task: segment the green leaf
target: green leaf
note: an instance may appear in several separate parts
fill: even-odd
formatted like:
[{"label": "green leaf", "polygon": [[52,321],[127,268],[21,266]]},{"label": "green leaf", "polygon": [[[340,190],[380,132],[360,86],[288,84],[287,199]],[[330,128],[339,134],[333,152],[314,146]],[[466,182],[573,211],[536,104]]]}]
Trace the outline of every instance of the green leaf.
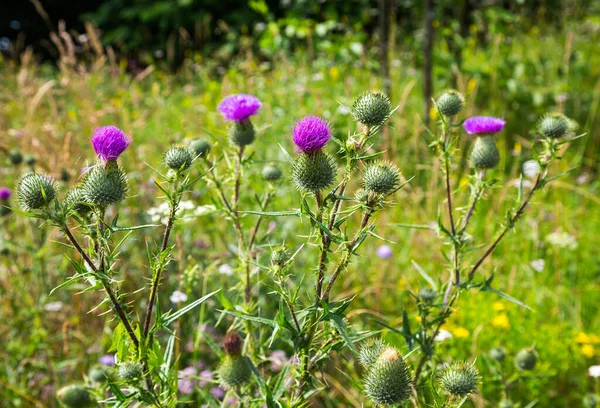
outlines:
[{"label": "green leaf", "polygon": [[209,298],[216,293],[220,291],[220,289],[213,292],[201,298],[196,300],[172,314],[166,315],[164,316],[163,327],[168,327],[172,323],[185,314],[193,309],[198,306]]},{"label": "green leaf", "polygon": [[350,338],[348,333],[346,329],[346,325],[343,319],[339,315],[335,314],[330,314],[328,317],[332,325],[338,332],[342,337],[348,347],[354,356],[358,358],[358,352],[351,339]]},{"label": "green leaf", "polygon": [[411,262],[415,268],[427,282],[431,285],[433,289],[438,290],[437,284],[435,282],[414,260],[411,260]]},{"label": "green leaf", "polygon": [[239,211],[239,213],[248,214],[258,215],[263,216],[275,216],[273,217],[282,216],[294,216],[301,217],[302,213],[301,210],[296,210],[283,211],[273,212],[251,211]]},{"label": "green leaf", "polygon": [[489,284],[490,284],[493,278],[493,274],[492,277],[486,281],[484,285],[482,286],[480,290],[490,292],[495,294],[509,301],[518,305],[519,306],[529,310],[533,310],[533,309],[524,303],[505,293],[501,291],[491,287]]},{"label": "green leaf", "polygon": [[244,314],[231,311],[223,310],[221,310],[221,312],[241,319],[255,322],[267,325],[273,328],[273,329],[277,329],[279,325],[276,321],[268,319]]},{"label": "green leaf", "polygon": [[268,385],[265,382],[260,373],[252,361],[247,357],[245,357],[255,376],[259,385],[259,389],[262,396],[266,403],[268,408],[276,408],[277,406],[274,401],[272,392]]}]

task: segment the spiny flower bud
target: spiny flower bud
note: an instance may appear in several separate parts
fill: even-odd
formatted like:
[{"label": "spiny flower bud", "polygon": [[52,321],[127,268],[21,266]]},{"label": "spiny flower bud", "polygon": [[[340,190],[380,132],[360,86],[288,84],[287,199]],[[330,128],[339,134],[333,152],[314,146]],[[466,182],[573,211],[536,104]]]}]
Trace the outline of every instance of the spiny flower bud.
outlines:
[{"label": "spiny flower bud", "polygon": [[273,264],[281,266],[285,264],[290,258],[290,255],[287,249],[283,246],[273,250],[271,253],[271,260]]},{"label": "spiny flower bud", "polygon": [[584,396],[583,400],[583,404],[585,408],[596,408],[600,407],[600,398],[595,394],[591,394],[591,393]]},{"label": "spiny flower bud", "polygon": [[463,362],[455,363],[443,369],[440,374],[438,380],[443,389],[453,396],[461,398],[466,396],[476,391],[480,379],[478,371],[474,365]]},{"label": "spiny flower bud", "polygon": [[39,209],[48,204],[56,197],[55,182],[49,176],[35,173],[31,173],[22,178],[18,185],[17,194],[22,207],[27,211]]},{"label": "spiny flower bud", "polygon": [[119,365],[118,373],[120,378],[129,382],[138,380],[142,377],[143,371],[142,365],[139,363],[132,362],[134,363],[123,363]]},{"label": "spiny flower bud", "polygon": [[189,148],[192,149],[197,157],[205,157],[210,151],[211,147],[209,142],[205,140],[201,139],[197,139],[199,140],[195,140],[190,143]]},{"label": "spiny flower bud", "polygon": [[570,126],[570,122],[568,118],[564,115],[560,113],[551,113],[544,116],[540,121],[538,127],[539,127],[539,131],[543,137],[554,139],[559,138],[565,136]]},{"label": "spiny flower bud", "polygon": [[21,164],[23,161],[23,157],[22,153],[18,150],[11,150],[9,153],[9,158],[12,164],[16,166],[17,165]]},{"label": "spiny flower bud", "polygon": [[437,98],[436,103],[439,110],[442,115],[450,117],[456,116],[463,109],[464,105],[464,98],[462,94],[455,90],[446,90]]},{"label": "spiny flower bud", "polygon": [[438,294],[435,290],[428,288],[421,288],[419,292],[419,297],[423,302],[428,303],[432,303],[437,299],[438,295]]},{"label": "spiny flower bud", "polygon": [[309,153],[304,153],[298,156],[293,164],[292,173],[292,179],[297,188],[306,192],[313,192],[327,188],[334,182],[337,170],[335,162],[329,155],[319,150]]},{"label": "spiny flower bud", "polygon": [[368,397],[376,404],[387,406],[399,404],[408,400],[410,396],[411,386],[411,380],[409,372],[405,362],[399,352],[391,347],[387,347],[381,354],[368,371],[365,381],[365,391]]},{"label": "spiny flower bud", "polygon": [[370,368],[379,358],[387,346],[383,341],[379,339],[374,339],[372,338],[365,341],[362,345],[359,350],[359,361],[362,366],[366,368]]},{"label": "spiny flower bud", "polygon": [[181,146],[172,146],[165,154],[164,159],[167,166],[173,170],[178,171],[182,171],[186,170],[191,167],[194,158],[194,154],[189,148]]},{"label": "spiny flower bud", "polygon": [[235,145],[240,146],[244,146],[252,144],[255,139],[255,131],[254,127],[252,123],[249,119],[244,119],[246,120],[236,121],[229,129],[229,138],[231,142]]},{"label": "spiny flower bud", "polygon": [[60,180],[64,182],[68,182],[70,180],[71,176],[69,172],[66,168],[63,168],[61,169]]},{"label": "spiny flower bud", "polygon": [[223,347],[226,354],[230,356],[240,356],[242,351],[243,341],[241,337],[237,333],[232,331],[233,332],[228,332],[225,336],[223,340]]},{"label": "spiny flower bud", "polygon": [[107,380],[110,376],[110,368],[107,367],[102,365],[98,365],[91,368],[88,374],[88,376],[92,382],[98,383],[102,383],[107,381]]},{"label": "spiny flower bud", "polygon": [[367,166],[363,173],[363,178],[362,182],[364,189],[378,194],[387,195],[391,193],[396,189],[397,189],[400,181],[400,174],[396,166],[388,162],[381,161]]},{"label": "spiny flower bud", "polygon": [[355,100],[352,107],[352,115],[356,121],[368,127],[380,126],[387,120],[391,113],[392,108],[389,96],[379,91],[370,91],[364,93]]},{"label": "spiny flower bud", "polygon": [[282,176],[282,171],[278,166],[272,165],[267,165],[263,168],[262,173],[263,177],[268,181],[275,181],[279,180]]},{"label": "spiny flower bud", "polygon": [[83,408],[92,406],[95,403],[90,393],[84,386],[80,385],[72,384],[64,387],[58,390],[56,395],[58,400],[68,408]]},{"label": "spiny flower bud", "polygon": [[107,162],[107,167],[97,165],[88,172],[84,181],[80,188],[82,188],[84,201],[99,207],[103,209],[111,205],[117,204],[124,200],[127,190],[127,182],[125,173],[117,164],[115,160]]},{"label": "spiny flower bud", "polygon": [[489,351],[489,355],[495,360],[499,362],[505,361],[504,360],[506,356],[506,352],[505,348],[501,347],[494,347]]},{"label": "spiny flower bud", "polygon": [[253,372],[247,358],[243,356],[235,356],[227,355],[220,365],[218,373],[221,381],[224,385],[235,388],[238,388],[248,383],[252,378]]},{"label": "spiny flower bud", "polygon": [[65,203],[66,207],[71,209],[74,212],[80,215],[85,215],[89,213],[92,209],[90,205],[86,203],[82,187],[75,187],[69,191],[65,199]]},{"label": "spiny flower bud", "polygon": [[533,348],[526,348],[519,351],[515,357],[515,363],[516,367],[522,370],[532,370],[535,366],[537,362],[537,354]]},{"label": "spiny flower bud", "polygon": [[491,169],[496,167],[500,161],[500,154],[492,135],[484,135],[476,138],[475,143],[471,152],[470,159],[471,166],[477,169]]}]

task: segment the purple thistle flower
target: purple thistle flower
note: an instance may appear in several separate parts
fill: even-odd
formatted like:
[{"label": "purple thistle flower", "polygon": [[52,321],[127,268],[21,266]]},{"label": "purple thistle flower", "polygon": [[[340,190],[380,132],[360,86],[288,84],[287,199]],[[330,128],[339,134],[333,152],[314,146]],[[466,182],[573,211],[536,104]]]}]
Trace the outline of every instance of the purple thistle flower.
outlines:
[{"label": "purple thistle flower", "polygon": [[12,193],[10,189],[6,187],[1,187],[0,190],[0,199],[1,201],[5,201],[9,199],[12,195]]},{"label": "purple thistle flower", "polygon": [[128,147],[132,139],[119,129],[113,126],[104,126],[94,130],[92,140],[91,138],[94,150],[100,159],[107,161],[117,159],[122,152]]},{"label": "purple thistle flower", "polygon": [[235,122],[243,121],[256,114],[262,105],[261,101],[255,96],[247,94],[235,94],[224,98],[217,108],[223,115],[226,120],[237,121]]},{"label": "purple thistle flower", "polygon": [[476,116],[468,119],[463,123],[463,127],[468,134],[493,134],[498,132],[503,129],[506,123],[505,119],[486,116]]},{"label": "purple thistle flower", "polygon": [[392,257],[393,253],[392,249],[390,246],[386,245],[381,245],[376,249],[376,253],[379,258],[384,259],[388,259]]},{"label": "purple thistle flower", "polygon": [[114,366],[115,364],[115,356],[112,354],[107,354],[102,356],[101,356],[99,360],[100,364],[110,366]]},{"label": "purple thistle flower", "polygon": [[293,140],[300,152],[308,153],[316,151],[324,147],[326,143],[330,140],[331,136],[330,123],[321,118],[313,116],[307,116],[298,121],[292,129],[293,133]]},{"label": "purple thistle flower", "polygon": [[193,393],[196,386],[197,381],[192,377],[196,377],[197,371],[195,367],[187,367],[182,370],[178,372],[178,390],[183,394],[188,394],[188,395]]},{"label": "purple thistle flower", "polygon": [[225,395],[225,391],[220,387],[215,387],[210,390],[210,393],[214,398],[218,399],[222,399]]}]

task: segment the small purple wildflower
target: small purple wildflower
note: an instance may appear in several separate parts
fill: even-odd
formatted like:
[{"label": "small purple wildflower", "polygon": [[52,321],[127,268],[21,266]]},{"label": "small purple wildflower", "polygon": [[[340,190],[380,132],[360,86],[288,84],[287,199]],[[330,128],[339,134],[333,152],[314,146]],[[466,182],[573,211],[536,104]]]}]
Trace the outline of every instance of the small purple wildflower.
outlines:
[{"label": "small purple wildflower", "polygon": [[215,387],[210,390],[210,393],[214,398],[218,399],[222,399],[225,395],[225,391],[220,387]]},{"label": "small purple wildflower", "polygon": [[107,161],[117,159],[120,155],[129,145],[132,139],[119,129],[113,126],[104,126],[94,130],[92,140],[91,138],[94,150],[100,159]]},{"label": "small purple wildflower", "polygon": [[210,384],[213,379],[213,373],[209,370],[202,370],[199,375],[200,379],[199,382],[199,386],[200,388],[204,388],[208,385]]},{"label": "small purple wildflower", "polygon": [[12,193],[10,189],[6,187],[1,187],[0,190],[0,201],[5,201],[9,199],[12,195]]},{"label": "small purple wildflower", "polygon": [[307,116],[298,121],[292,129],[293,133],[293,140],[300,152],[309,153],[319,150],[324,147],[326,143],[330,140],[331,136],[330,124],[328,122],[321,118],[313,116]]},{"label": "small purple wildflower", "polygon": [[377,256],[382,259],[388,259],[392,257],[393,253],[392,248],[388,245],[381,245],[377,248],[376,252]]},{"label": "small purple wildflower", "polygon": [[193,393],[196,385],[196,381],[193,377],[197,374],[195,367],[187,367],[178,372],[178,390],[183,394],[189,395]]},{"label": "small purple wildflower", "polygon": [[468,119],[463,123],[463,127],[468,134],[493,134],[498,132],[502,130],[506,123],[504,119],[500,118],[485,116],[476,116]]},{"label": "small purple wildflower", "polygon": [[271,361],[270,369],[274,372],[278,372],[282,370],[288,362],[288,360],[286,352],[282,350],[276,350],[271,353],[270,359]]},{"label": "small purple wildflower", "polygon": [[243,121],[256,114],[262,105],[261,101],[255,96],[246,94],[235,94],[224,98],[217,108],[223,115],[226,120],[237,121],[235,122]]},{"label": "small purple wildflower", "polygon": [[112,354],[107,354],[100,357],[99,362],[100,364],[110,366],[114,366],[115,364],[115,356]]}]

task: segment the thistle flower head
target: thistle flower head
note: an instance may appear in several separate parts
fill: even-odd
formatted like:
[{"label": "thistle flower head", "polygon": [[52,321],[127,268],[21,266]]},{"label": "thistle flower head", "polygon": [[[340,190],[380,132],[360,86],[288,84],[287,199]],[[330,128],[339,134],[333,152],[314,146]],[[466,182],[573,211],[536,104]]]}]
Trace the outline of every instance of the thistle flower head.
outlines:
[{"label": "thistle flower head", "polygon": [[506,123],[504,119],[494,117],[484,116],[476,116],[468,119],[463,123],[463,127],[468,134],[494,134],[502,130]]},{"label": "thistle flower head", "polygon": [[235,145],[240,146],[244,146],[252,144],[255,139],[256,133],[255,129],[252,123],[249,119],[244,119],[246,120],[237,121],[230,127],[228,133],[230,141]]},{"label": "thistle flower head", "polygon": [[164,157],[165,163],[168,167],[175,171],[184,171],[190,168],[192,164],[194,157],[194,153],[188,147],[180,146],[173,146],[167,150]]},{"label": "thistle flower head", "polygon": [[526,348],[522,349],[516,354],[514,362],[516,367],[521,370],[527,370],[525,371],[533,370],[536,365],[538,359],[537,354],[533,348]]},{"label": "thistle flower head", "polygon": [[292,180],[298,189],[307,192],[315,192],[327,188],[334,182],[337,170],[335,162],[329,155],[321,151],[315,151],[311,153],[302,154],[294,161],[292,169]]},{"label": "thistle flower head", "polygon": [[236,94],[225,97],[218,106],[218,109],[222,114],[226,120],[235,121],[237,122],[246,120],[251,116],[256,114],[262,105],[261,101],[255,96],[246,94]]},{"label": "thistle flower head", "polygon": [[58,390],[56,395],[58,400],[65,406],[69,408],[84,408],[89,407],[94,405],[95,403],[91,395],[87,389],[83,385],[73,384],[64,387]]},{"label": "thistle flower head", "polygon": [[197,157],[204,157],[209,153],[211,148],[210,144],[207,140],[201,139],[197,139],[199,140],[195,140],[190,143],[189,148],[192,149]]},{"label": "thistle flower head", "polygon": [[88,376],[92,382],[99,383],[107,382],[106,381],[110,376],[110,370],[108,367],[101,365],[96,365],[89,370]]},{"label": "thistle flower head", "polygon": [[377,338],[371,338],[364,341],[359,350],[359,361],[362,366],[366,368],[370,368],[379,358],[387,346],[383,341]]},{"label": "thistle flower head", "polygon": [[386,347],[378,358],[367,371],[365,379],[365,391],[368,397],[376,404],[386,406],[390,406],[402,403],[409,399],[411,392],[411,378],[406,363],[398,351],[394,348],[390,347]]},{"label": "thistle flower head", "polygon": [[225,386],[236,388],[240,387],[251,381],[253,373],[252,369],[247,358],[243,356],[226,355],[219,368],[218,374],[221,381]]},{"label": "thistle flower head", "polygon": [[368,127],[381,126],[387,120],[391,113],[392,108],[390,99],[388,95],[379,91],[369,91],[364,93],[355,100],[352,107],[352,115],[356,121]]},{"label": "thistle flower head", "polygon": [[89,213],[92,209],[90,205],[86,203],[84,193],[82,187],[75,187],[69,191],[65,199],[65,203],[66,207],[72,209],[70,210],[80,215],[85,215]]},{"label": "thistle flower head", "polygon": [[400,182],[400,173],[396,166],[391,163],[384,161],[380,161],[367,166],[363,173],[363,181],[362,179],[363,188],[367,190],[378,194],[387,195],[397,189]]},{"label": "thistle flower head", "polygon": [[481,137],[476,138],[470,157],[470,163],[473,168],[480,169],[491,169],[496,167],[500,161],[500,153],[492,136],[488,134]]},{"label": "thistle flower head", "polygon": [[121,130],[113,126],[103,126],[105,127],[96,128],[93,132],[93,136],[91,139],[94,150],[99,158],[104,161],[114,160],[118,158],[129,145],[132,139]]},{"label": "thistle flower head", "polygon": [[129,362],[127,363],[123,363],[119,365],[118,372],[120,378],[129,382],[138,380],[142,377],[143,369],[141,364],[136,362]]},{"label": "thistle flower head", "polygon": [[421,288],[419,292],[419,297],[423,302],[428,303],[432,303],[437,299],[439,295],[436,291],[430,288]]},{"label": "thistle flower head", "polygon": [[12,195],[12,191],[9,188],[5,187],[0,187],[0,201],[5,201],[9,200]]},{"label": "thistle flower head", "polygon": [[242,351],[243,341],[237,332],[233,331],[229,331],[225,336],[223,340],[223,347],[226,354],[230,356],[240,356]]},{"label": "thistle flower head", "polygon": [[505,359],[506,355],[506,349],[502,347],[494,347],[489,351],[489,355],[495,360],[499,362],[501,362]]},{"label": "thistle flower head", "polygon": [[276,265],[282,266],[283,265],[290,259],[290,254],[286,247],[284,246],[280,246],[282,247],[278,247],[271,252],[271,261]]},{"label": "thistle flower head", "polygon": [[453,396],[461,398],[466,396],[476,391],[480,378],[478,371],[474,364],[463,362],[455,363],[443,369],[439,375],[438,381],[445,391]]},{"label": "thistle flower head", "polygon": [[22,163],[23,161],[23,157],[22,153],[18,150],[13,150],[9,151],[9,158],[11,163],[16,166]]},{"label": "thistle flower head", "polygon": [[452,117],[457,115],[463,109],[465,100],[462,94],[455,90],[447,90],[440,94],[440,95],[435,101],[438,108],[441,114],[445,116]]},{"label": "thistle flower head", "polygon": [[37,210],[50,203],[56,196],[56,185],[53,179],[49,176],[35,173],[31,173],[23,177],[18,184],[17,193],[21,205],[26,211]]},{"label": "thistle flower head", "polygon": [[315,116],[308,116],[299,120],[292,129],[293,135],[293,141],[297,146],[299,151],[305,153],[311,153],[322,149],[331,138],[330,124],[323,119]]},{"label": "thistle flower head", "polygon": [[98,166],[93,167],[86,175],[85,179],[81,185],[83,202],[95,205],[101,208],[105,208],[111,205],[117,204],[124,200],[127,192],[127,180],[124,172],[115,161],[111,165],[106,167]]},{"label": "thistle flower head", "polygon": [[282,169],[275,165],[266,165],[262,170],[262,174],[265,180],[270,181],[275,181],[279,180],[282,176]]},{"label": "thistle flower head", "polygon": [[548,138],[553,139],[560,138],[565,136],[569,130],[570,126],[570,120],[564,115],[560,113],[549,113],[542,117],[538,125],[538,129],[542,136]]}]

